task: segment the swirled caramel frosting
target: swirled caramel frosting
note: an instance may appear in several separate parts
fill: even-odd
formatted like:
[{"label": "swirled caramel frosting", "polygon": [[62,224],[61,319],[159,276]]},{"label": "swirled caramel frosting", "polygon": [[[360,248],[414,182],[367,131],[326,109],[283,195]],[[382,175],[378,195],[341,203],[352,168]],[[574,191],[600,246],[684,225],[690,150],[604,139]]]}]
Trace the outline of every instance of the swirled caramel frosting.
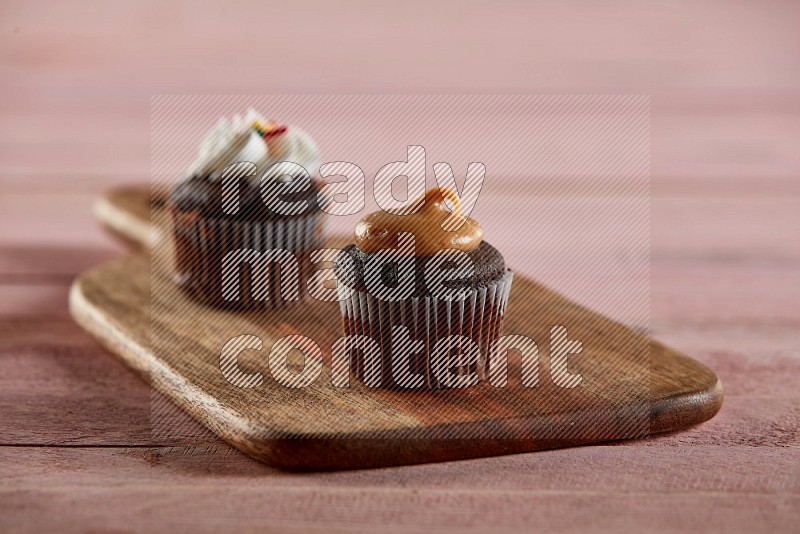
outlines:
[{"label": "swirled caramel frosting", "polygon": [[[355,228],[355,245],[364,253],[373,253],[383,249],[397,249],[399,242],[399,234],[410,233],[414,236],[414,252],[416,256],[431,257],[441,250],[452,249],[469,252],[479,246],[483,238],[483,231],[478,222],[461,214],[461,205],[457,194],[450,189],[431,188],[411,209],[412,213],[408,214],[380,211],[368,215],[358,222]],[[453,207],[452,213],[445,202],[445,196]]]}]

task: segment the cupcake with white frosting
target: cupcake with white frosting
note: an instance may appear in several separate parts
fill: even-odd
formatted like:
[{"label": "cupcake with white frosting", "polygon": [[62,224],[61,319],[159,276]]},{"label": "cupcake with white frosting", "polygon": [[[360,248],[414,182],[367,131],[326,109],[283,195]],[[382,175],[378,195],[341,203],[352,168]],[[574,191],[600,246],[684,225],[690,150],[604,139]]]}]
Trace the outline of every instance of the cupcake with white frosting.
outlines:
[{"label": "cupcake with white frosting", "polygon": [[176,282],[194,296],[207,303],[225,308],[250,310],[275,308],[300,300],[310,266],[305,258],[309,252],[324,245],[324,214],[319,207],[320,184],[310,177],[319,168],[319,152],[312,138],[299,128],[266,120],[252,109],[244,115],[221,119],[202,141],[197,157],[184,178],[173,189],[171,195],[171,211],[174,224]]}]

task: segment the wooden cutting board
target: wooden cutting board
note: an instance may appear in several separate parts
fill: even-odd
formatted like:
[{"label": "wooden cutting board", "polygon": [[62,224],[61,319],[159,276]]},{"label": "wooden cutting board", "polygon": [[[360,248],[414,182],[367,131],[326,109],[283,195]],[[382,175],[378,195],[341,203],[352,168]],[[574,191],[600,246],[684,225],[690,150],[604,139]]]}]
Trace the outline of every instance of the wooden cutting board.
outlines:
[{"label": "wooden cutting board", "polygon": [[[104,227],[139,247],[137,252],[82,274],[73,284],[69,306],[76,321],[159,390],[225,440],[256,459],[285,468],[341,469],[432,462],[522,452],[639,437],[682,429],[708,420],[722,407],[722,386],[712,371],[692,359],[640,333],[574,303],[536,282],[516,275],[510,297],[504,333],[526,335],[539,345],[539,381],[536,387],[522,385],[519,353],[510,352],[507,387],[494,387],[486,382],[469,389],[426,392],[394,392],[365,387],[352,381],[348,389],[331,385],[329,353],[333,341],[342,334],[338,304],[313,300],[280,312],[249,314],[218,311],[192,301],[171,283],[168,263],[149,251],[156,242],[166,249],[170,241],[161,198],[146,187],[117,191],[99,200],[95,211]],[[267,362],[270,347],[279,337],[300,333],[315,340],[323,352],[325,364],[321,376],[307,388],[286,388],[271,378]],[[565,325],[571,339],[582,340],[583,351],[569,360],[570,372],[582,375],[579,387],[559,388],[549,376],[548,341],[550,324]],[[263,349],[240,353],[239,364],[244,372],[262,372],[263,384],[254,388],[239,388],[226,381],[220,369],[220,352],[227,339],[244,333],[260,337]],[[302,357],[293,363],[302,368]]]}]

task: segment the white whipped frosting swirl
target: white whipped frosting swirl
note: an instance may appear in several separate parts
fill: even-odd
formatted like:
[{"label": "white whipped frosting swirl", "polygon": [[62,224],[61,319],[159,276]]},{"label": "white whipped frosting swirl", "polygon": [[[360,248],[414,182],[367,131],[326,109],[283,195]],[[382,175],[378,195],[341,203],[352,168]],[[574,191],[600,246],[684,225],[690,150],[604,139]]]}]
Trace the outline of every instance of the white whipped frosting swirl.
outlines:
[{"label": "white whipped frosting swirl", "polygon": [[[270,136],[268,141],[256,130],[256,125],[272,125],[264,117],[251,108],[243,115],[237,115],[231,118],[221,118],[201,143],[197,158],[188,170],[188,175],[210,175],[212,179],[219,179],[220,171],[232,163],[248,161],[257,165],[259,172],[251,178],[258,181],[266,169],[275,162],[286,161],[302,165],[311,175],[319,169],[319,152],[313,139],[305,132],[299,128],[290,125],[285,132]],[[280,175],[276,173],[273,178]]]}]

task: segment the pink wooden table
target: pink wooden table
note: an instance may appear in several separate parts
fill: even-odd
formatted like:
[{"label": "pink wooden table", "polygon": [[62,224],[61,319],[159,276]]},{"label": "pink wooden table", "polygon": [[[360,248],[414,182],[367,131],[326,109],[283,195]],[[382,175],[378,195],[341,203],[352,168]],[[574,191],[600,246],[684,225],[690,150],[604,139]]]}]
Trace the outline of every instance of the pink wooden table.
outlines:
[{"label": "pink wooden table", "polygon": [[[800,75],[797,3],[660,2],[650,7],[616,0],[602,9],[589,1],[533,7],[521,2],[454,5],[406,2],[377,10],[366,3],[186,6],[174,1],[132,5],[6,2],[1,9],[0,76],[2,83],[0,152],[0,531],[102,531],[260,529],[288,531],[527,531],[537,527],[551,531],[792,531],[800,521],[800,300],[800,208]],[[70,321],[66,306],[68,285],[77,273],[123,252],[95,226],[89,209],[95,193],[121,183],[146,182],[149,175],[149,105],[153,93],[359,92],[639,93],[652,95],[651,324],[655,336],[715,369],[725,387],[725,402],[720,415],[695,430],[639,441],[450,463],[342,473],[286,474],[252,461],[176,414],[175,424],[186,429],[182,440],[154,439],[150,424],[151,392],[145,384]]]}]

